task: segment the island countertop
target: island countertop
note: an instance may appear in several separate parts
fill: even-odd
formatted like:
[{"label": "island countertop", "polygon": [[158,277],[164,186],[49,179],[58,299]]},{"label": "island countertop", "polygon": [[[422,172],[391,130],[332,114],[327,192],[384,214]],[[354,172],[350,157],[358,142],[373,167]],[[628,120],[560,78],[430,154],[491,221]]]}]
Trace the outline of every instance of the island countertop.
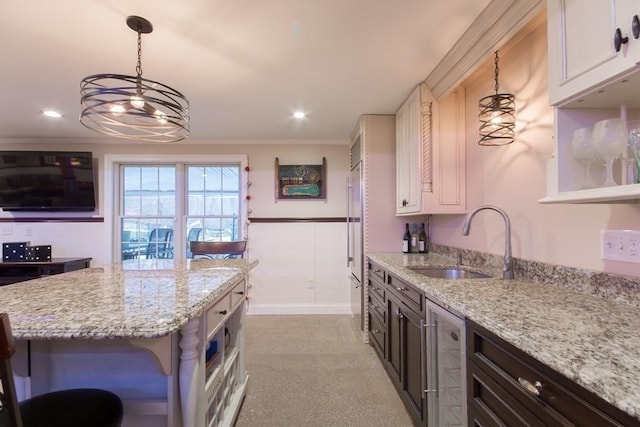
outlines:
[{"label": "island countertop", "polygon": [[[566,289],[522,279],[503,280],[499,271],[483,271],[491,274],[494,278],[457,280],[431,279],[410,270],[412,266],[449,267],[457,265],[455,260],[438,254],[411,255],[395,254],[370,254],[369,258],[400,278],[423,290],[426,294],[486,328],[540,361],[629,414],[640,419],[640,316],[636,315],[637,307]],[[479,271],[484,269],[464,266],[469,269]]]},{"label": "island countertop", "polygon": [[176,332],[191,319],[197,316],[248,274],[259,261],[251,259],[223,260],[176,260],[150,259],[146,260],[129,260],[97,268],[85,269],[0,287],[0,311],[9,313],[13,334],[16,339],[127,339],[156,338]]}]

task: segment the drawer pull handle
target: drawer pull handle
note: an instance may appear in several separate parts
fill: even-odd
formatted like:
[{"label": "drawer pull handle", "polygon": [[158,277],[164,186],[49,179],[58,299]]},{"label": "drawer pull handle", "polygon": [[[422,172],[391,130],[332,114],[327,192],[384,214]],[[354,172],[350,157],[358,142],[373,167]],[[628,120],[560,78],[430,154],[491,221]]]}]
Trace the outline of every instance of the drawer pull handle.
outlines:
[{"label": "drawer pull handle", "polygon": [[532,384],[531,382],[523,378],[519,377],[518,378],[518,382],[530,393],[536,396],[540,396],[540,393],[543,387],[543,385],[538,381]]},{"label": "drawer pull handle", "polygon": [[225,315],[227,314],[227,310],[222,310],[218,312],[220,313],[218,314]]},{"label": "drawer pull handle", "polygon": [[239,291],[235,292],[236,294],[240,295],[244,295],[244,291]]},{"label": "drawer pull handle", "polygon": [[407,288],[399,287],[395,288],[399,291],[402,291],[403,292],[407,290]]},{"label": "drawer pull handle", "polygon": [[370,331],[374,334],[380,334],[380,331],[378,330],[373,329]]}]

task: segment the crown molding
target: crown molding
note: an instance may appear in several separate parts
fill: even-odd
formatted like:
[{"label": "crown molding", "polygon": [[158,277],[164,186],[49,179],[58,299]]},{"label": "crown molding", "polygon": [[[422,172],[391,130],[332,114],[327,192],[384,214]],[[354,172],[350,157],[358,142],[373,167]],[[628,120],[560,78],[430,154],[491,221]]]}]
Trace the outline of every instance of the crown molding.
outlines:
[{"label": "crown molding", "polygon": [[512,37],[539,13],[544,8],[545,0],[492,0],[478,17],[429,75],[425,81],[436,100],[447,94],[462,82],[491,53],[501,46]]}]

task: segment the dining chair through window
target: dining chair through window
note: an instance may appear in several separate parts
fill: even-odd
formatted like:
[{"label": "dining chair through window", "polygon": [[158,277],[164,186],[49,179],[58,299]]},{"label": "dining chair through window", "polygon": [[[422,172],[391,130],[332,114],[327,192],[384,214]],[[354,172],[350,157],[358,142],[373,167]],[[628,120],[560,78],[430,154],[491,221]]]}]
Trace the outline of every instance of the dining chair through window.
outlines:
[{"label": "dining chair through window", "polygon": [[156,228],[151,231],[147,247],[146,258],[173,258],[173,229],[167,228]]},{"label": "dining chair through window", "polygon": [[0,400],[0,427],[120,427],[123,419],[123,404],[119,397],[110,391],[91,388],[61,390],[35,396],[18,403],[11,362],[11,357],[16,353],[15,343],[12,333],[8,313],[0,313],[0,381],[1,385]]},{"label": "dining chair through window", "polygon": [[246,240],[241,241],[190,241],[190,249],[194,258],[224,259],[243,258],[246,250]]}]

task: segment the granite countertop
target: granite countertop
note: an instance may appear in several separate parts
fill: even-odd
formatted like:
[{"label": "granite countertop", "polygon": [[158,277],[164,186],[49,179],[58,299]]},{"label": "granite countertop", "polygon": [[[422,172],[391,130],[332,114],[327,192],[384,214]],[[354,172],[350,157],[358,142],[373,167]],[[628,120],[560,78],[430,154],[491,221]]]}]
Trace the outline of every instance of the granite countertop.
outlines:
[{"label": "granite countertop", "polygon": [[533,357],[640,420],[640,318],[637,314],[638,307],[524,279],[503,280],[500,271],[490,271],[465,265],[461,267],[490,274],[494,278],[454,280],[428,278],[412,271],[407,267],[425,265],[436,267],[456,266],[456,260],[437,254],[370,254],[369,258],[392,273],[423,290],[426,294],[488,329]]},{"label": "granite countertop", "polygon": [[240,280],[259,262],[251,259],[223,260],[139,260],[135,259],[96,268],[79,270],[0,287],[0,311],[9,313],[13,335],[18,339],[115,339],[156,338],[176,332],[190,319],[199,315]]}]

